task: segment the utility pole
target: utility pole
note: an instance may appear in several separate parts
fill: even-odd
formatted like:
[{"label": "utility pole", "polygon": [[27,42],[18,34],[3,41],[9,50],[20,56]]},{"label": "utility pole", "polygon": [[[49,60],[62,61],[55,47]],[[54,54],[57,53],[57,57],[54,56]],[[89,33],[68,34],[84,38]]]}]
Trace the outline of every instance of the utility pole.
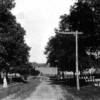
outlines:
[{"label": "utility pole", "polygon": [[81,32],[75,31],[77,32],[57,32],[55,33],[62,34],[70,34],[68,35],[72,34],[75,35],[75,43],[76,51],[75,49],[76,59],[76,84],[77,90],[80,90],[79,78],[79,74],[78,63],[78,35],[83,33]]}]

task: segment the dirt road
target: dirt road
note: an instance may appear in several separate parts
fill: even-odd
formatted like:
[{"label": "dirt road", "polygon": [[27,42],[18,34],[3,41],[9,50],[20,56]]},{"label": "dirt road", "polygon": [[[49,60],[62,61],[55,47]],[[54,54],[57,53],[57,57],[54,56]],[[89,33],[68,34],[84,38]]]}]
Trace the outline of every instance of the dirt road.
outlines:
[{"label": "dirt road", "polygon": [[[14,94],[6,98],[2,99],[3,100],[66,100],[63,95],[63,91],[59,85],[53,85],[49,83],[51,82],[48,82],[48,79],[41,77],[43,78],[40,78],[41,81],[39,82],[41,82],[39,86],[36,87],[35,91],[32,92],[28,97],[24,98],[24,99],[20,97],[20,95],[15,98],[15,95],[17,94]],[[25,93],[24,94],[25,96]]]},{"label": "dirt road", "polygon": [[57,86],[52,86],[47,82],[43,81],[37,88],[36,91],[31,94],[30,97],[29,97],[26,99],[24,100],[34,100],[32,99],[37,100],[65,100],[63,94],[62,95],[62,90],[59,86],[55,85]]}]

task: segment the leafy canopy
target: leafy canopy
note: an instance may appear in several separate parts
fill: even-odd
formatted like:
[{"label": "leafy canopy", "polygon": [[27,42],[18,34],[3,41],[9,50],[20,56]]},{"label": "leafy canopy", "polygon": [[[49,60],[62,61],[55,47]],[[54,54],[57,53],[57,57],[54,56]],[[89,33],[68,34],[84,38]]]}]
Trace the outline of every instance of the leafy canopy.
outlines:
[{"label": "leafy canopy", "polygon": [[[29,53],[30,47],[26,44],[24,39],[25,33],[25,31],[23,27],[16,21],[16,17],[11,13],[11,9],[15,7],[15,3],[14,0],[0,0],[0,60],[1,58],[0,63],[0,70],[4,69],[11,70],[9,69],[13,67],[16,68],[19,66],[25,66],[29,63],[28,59],[29,61]],[[21,68],[20,69],[21,71]]]},{"label": "leafy canopy", "polygon": [[[63,32],[69,31],[75,31],[77,30],[83,32],[83,34],[79,36],[79,69],[82,70],[86,68],[90,67],[92,66],[89,66],[92,61],[93,63],[93,56],[91,59],[87,53],[87,51],[91,51],[94,50],[94,51],[100,46],[99,41],[100,43],[100,36],[98,32],[97,34],[97,24],[95,19],[96,15],[96,12],[92,9],[90,4],[86,2],[77,2],[79,3],[75,3],[71,8],[70,13],[69,15],[65,14],[61,16],[60,15],[60,19],[59,28],[55,30],[60,32],[65,31]],[[75,71],[75,39],[74,35],[69,35],[57,34],[56,32],[55,36],[51,37],[47,45],[45,51],[46,56],[47,54],[47,62],[51,64],[51,66],[56,66],[62,70],[68,70]],[[98,19],[100,19],[99,17]]]}]

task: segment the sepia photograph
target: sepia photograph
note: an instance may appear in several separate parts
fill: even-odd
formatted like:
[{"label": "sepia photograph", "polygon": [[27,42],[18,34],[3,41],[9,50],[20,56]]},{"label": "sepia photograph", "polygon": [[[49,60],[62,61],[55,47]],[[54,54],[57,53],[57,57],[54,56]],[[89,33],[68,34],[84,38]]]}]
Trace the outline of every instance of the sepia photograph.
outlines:
[{"label": "sepia photograph", "polygon": [[100,100],[100,0],[0,0],[0,100]]}]

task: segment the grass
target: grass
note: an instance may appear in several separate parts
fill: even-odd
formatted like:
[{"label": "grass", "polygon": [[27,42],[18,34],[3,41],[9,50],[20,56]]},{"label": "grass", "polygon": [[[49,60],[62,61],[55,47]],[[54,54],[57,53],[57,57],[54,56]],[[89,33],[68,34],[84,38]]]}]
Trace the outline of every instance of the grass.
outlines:
[{"label": "grass", "polygon": [[88,86],[84,87],[86,86],[80,88],[80,91],[78,91],[75,87],[71,88],[70,88],[66,86],[66,91],[67,89],[68,93],[72,94],[75,98],[76,97],[80,98],[80,100],[100,100],[100,87]]},{"label": "grass", "polygon": [[38,79],[35,80],[34,78],[32,79],[26,83],[19,83],[16,85],[11,86],[7,88],[0,89],[0,100],[1,100],[1,99],[13,94],[17,94],[15,96],[15,98],[20,97],[21,98],[25,98],[31,94],[31,92],[33,92],[38,84],[40,83]]},{"label": "grass", "polygon": [[33,91],[35,91],[36,87],[40,84],[40,81],[36,79],[37,80],[34,80],[28,83],[29,84],[25,84],[19,89],[21,90],[17,92],[15,96],[15,98],[20,97],[22,99],[24,99],[30,96]]},{"label": "grass", "polygon": [[[73,86],[75,87],[71,87],[66,84],[68,84],[67,81],[63,80],[58,80],[52,79],[52,83],[50,84],[54,84],[62,86],[62,87],[64,91],[65,89],[64,94],[67,99],[65,100],[100,100],[100,87],[96,87],[88,84],[87,86],[81,86],[80,90],[79,92],[76,88],[76,85]],[[71,83],[74,81],[70,82],[70,84],[73,84],[77,82]]]}]

